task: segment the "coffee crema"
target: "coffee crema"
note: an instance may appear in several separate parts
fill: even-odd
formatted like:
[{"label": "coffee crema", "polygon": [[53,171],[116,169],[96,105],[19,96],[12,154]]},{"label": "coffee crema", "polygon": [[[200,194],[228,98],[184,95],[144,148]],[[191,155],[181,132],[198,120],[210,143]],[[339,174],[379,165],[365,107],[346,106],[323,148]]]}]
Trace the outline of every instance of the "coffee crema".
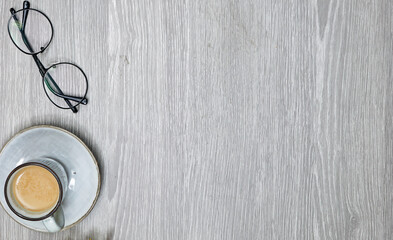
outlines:
[{"label": "coffee crema", "polygon": [[42,212],[51,210],[56,204],[59,198],[59,193],[60,191],[58,183],[56,179],[51,172],[44,168],[39,166],[32,165],[21,168],[15,175],[12,182],[12,190],[14,198],[21,207],[29,211],[34,212]]}]

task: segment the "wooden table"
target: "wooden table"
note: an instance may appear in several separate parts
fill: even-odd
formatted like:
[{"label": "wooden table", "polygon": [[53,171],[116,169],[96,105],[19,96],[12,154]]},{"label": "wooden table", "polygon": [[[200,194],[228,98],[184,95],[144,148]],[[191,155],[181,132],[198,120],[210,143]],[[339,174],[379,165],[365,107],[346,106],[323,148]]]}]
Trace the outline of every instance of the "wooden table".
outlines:
[{"label": "wooden table", "polygon": [[44,95],[40,76],[32,59],[17,50],[10,40],[6,30],[10,7],[21,8],[22,0],[0,1],[0,63],[0,145],[4,143],[17,132],[32,125],[49,124],[64,128],[81,137],[97,157],[102,172],[102,191],[95,208],[85,220],[73,228],[54,235],[35,232],[20,226],[0,209],[0,239],[270,239],[391,239],[393,235],[393,144],[392,24],[393,6],[390,0],[349,0],[345,1],[323,0],[167,1],[124,0],[120,1],[69,1],[33,0],[30,6],[44,11],[52,21],[55,31],[53,42],[41,57],[45,64],[66,60],[78,63],[88,75],[90,86],[88,95],[89,103],[76,114],[55,108]]}]

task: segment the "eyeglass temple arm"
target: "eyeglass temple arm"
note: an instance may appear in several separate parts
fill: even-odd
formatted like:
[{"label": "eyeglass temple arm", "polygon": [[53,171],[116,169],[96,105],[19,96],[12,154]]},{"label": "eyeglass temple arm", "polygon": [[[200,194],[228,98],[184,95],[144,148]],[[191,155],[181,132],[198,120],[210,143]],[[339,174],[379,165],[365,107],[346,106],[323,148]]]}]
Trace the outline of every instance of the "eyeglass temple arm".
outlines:
[{"label": "eyeglass temple arm", "polygon": [[[81,102],[81,104],[87,104],[87,99],[85,98],[76,97],[64,95],[60,88],[58,86],[49,73],[47,73],[49,79],[52,83],[56,91],[53,90],[48,83],[45,78],[46,70],[42,63],[38,58],[36,55],[32,55],[42,77],[43,77],[46,84],[53,94],[64,99],[67,104],[75,114],[78,111],[76,107],[71,104],[68,100],[76,101],[77,102]],[[19,21],[15,14],[16,11],[12,8],[11,7],[10,11],[13,16],[15,22],[20,30],[22,37],[23,40],[26,46],[30,52],[33,52],[33,50],[26,36],[25,37],[24,29],[21,28],[20,25]],[[24,5],[24,9],[28,9],[29,7],[29,2],[25,0]],[[26,22],[27,16],[27,12],[26,14],[24,13],[29,11],[24,11],[23,18]]]},{"label": "eyeglass temple arm", "polygon": [[[66,95],[64,95],[64,94],[60,88],[56,83],[52,77],[47,71],[41,62],[36,55],[32,55],[33,58],[36,63],[37,66],[41,75],[44,79],[46,85],[51,92],[58,97],[62,98],[67,102],[66,100],[70,100],[72,101],[79,102],[84,105],[88,104],[87,103],[87,99],[85,98],[77,97]],[[48,82],[47,79],[52,83],[55,90],[54,90]],[[72,103],[70,107],[72,107]]]},{"label": "eyeglass temple arm", "polygon": [[[20,31],[22,38],[22,39],[28,50],[32,53],[34,52],[24,32],[24,27],[26,22],[27,16],[27,12],[29,11],[23,11],[23,17],[22,26],[20,23],[16,15],[15,14],[16,12],[14,8],[11,8],[10,11],[15,22],[17,26]],[[33,58],[36,63],[38,68],[41,75],[45,74],[45,68],[36,55],[33,55]],[[24,8],[25,10],[25,6],[29,7],[29,4],[26,4],[27,1],[25,1],[24,4]]]},{"label": "eyeglass temple arm", "polygon": [[22,22],[21,31],[24,31],[27,19],[28,13],[30,11],[26,10],[30,8],[30,3],[28,1],[24,1],[23,4],[23,9],[25,9],[25,11],[23,11]]}]

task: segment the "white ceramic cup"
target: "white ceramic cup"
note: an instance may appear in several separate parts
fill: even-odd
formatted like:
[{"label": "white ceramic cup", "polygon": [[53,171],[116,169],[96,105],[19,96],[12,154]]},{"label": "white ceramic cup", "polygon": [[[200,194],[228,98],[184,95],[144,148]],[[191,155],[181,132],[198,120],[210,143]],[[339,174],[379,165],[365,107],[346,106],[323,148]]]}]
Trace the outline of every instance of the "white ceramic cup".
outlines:
[{"label": "white ceramic cup", "polygon": [[[25,163],[18,166],[10,172],[6,180],[4,189],[5,199],[9,208],[19,217],[26,220],[31,221],[42,221],[44,225],[49,232],[58,232],[63,228],[65,223],[64,218],[64,214],[61,207],[61,204],[65,196],[68,184],[68,178],[66,173],[64,169],[61,164],[56,161],[52,159],[46,158],[40,158],[38,159],[30,160]],[[12,183],[14,178],[18,172],[22,169],[28,166],[38,166],[42,167],[46,169],[54,176],[57,181],[59,185],[59,194],[58,201],[54,207],[43,212],[36,213],[27,210],[21,207],[14,198],[12,191]]]}]

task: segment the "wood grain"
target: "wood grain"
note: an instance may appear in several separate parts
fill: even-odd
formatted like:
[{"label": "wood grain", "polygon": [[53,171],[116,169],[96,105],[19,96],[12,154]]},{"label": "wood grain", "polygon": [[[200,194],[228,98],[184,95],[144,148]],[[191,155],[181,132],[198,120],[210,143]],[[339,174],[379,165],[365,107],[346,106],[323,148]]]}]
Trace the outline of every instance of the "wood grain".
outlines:
[{"label": "wood grain", "polygon": [[0,239],[318,239],[389,239],[393,237],[393,135],[392,32],[393,6],[389,0],[370,1],[366,0],[273,0],[217,1],[213,0],[153,1],[134,0],[64,1],[34,0],[31,5],[47,14],[54,24],[55,36],[51,45],[41,57],[46,65],[61,60],[70,60],[80,65],[90,78],[89,103],[76,114],[56,109],[46,98],[42,89],[39,74],[32,60],[13,46],[5,30],[10,7],[21,8],[22,1],[0,1],[0,22],[4,29],[0,33],[0,113],[0,143],[4,144],[13,134],[26,127],[39,124],[50,124],[64,128],[81,137],[98,157],[102,175],[102,191],[96,206],[88,217],[75,227],[54,235],[35,232],[18,225],[0,209]]}]

